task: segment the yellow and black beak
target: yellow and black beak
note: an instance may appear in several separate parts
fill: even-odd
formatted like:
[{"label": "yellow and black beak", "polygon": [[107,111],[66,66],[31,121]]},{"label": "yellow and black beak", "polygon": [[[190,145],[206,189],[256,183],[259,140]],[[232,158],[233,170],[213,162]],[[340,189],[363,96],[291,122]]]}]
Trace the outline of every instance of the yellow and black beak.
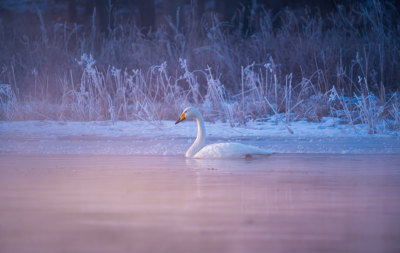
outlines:
[{"label": "yellow and black beak", "polygon": [[179,116],[181,117],[175,122],[175,125],[186,119],[185,117],[185,113],[183,113]]}]

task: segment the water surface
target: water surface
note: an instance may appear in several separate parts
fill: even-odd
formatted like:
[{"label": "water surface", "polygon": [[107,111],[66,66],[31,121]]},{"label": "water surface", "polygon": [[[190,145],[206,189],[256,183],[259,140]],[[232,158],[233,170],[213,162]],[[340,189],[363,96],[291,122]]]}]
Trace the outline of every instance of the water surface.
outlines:
[{"label": "water surface", "polygon": [[273,155],[265,159],[245,160],[188,160],[180,156],[127,156],[105,155],[4,155],[0,156],[0,252],[400,252],[400,157],[395,154],[342,155],[328,154],[283,154]]}]

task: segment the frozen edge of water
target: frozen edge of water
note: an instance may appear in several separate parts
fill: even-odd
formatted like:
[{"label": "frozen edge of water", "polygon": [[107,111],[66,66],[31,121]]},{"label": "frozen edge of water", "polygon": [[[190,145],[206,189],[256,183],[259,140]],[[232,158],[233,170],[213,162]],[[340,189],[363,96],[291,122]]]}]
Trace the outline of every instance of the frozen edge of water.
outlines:
[{"label": "frozen edge of water", "polygon": [[[0,153],[7,154],[105,154],[146,155],[183,155],[196,136],[196,123],[191,120],[175,126],[173,121],[152,122],[134,121],[129,122],[123,121],[113,122],[109,121],[93,122],[30,121],[8,122],[2,121],[0,125]],[[233,141],[260,147],[280,153],[316,153],[345,154],[400,153],[400,138],[397,131],[389,131],[385,134],[369,135],[367,127],[359,125],[354,128],[347,125],[334,125],[330,119],[320,123],[300,122],[294,122],[289,126],[295,134],[291,134],[281,123],[277,125],[273,122],[251,122],[247,126],[232,128],[226,123],[206,123],[208,138],[208,143],[229,142]]]},{"label": "frozen edge of water", "polygon": [[[113,137],[134,136],[148,137],[159,136],[167,136],[196,137],[196,122],[192,121],[186,121],[176,126],[173,121],[147,122],[149,121],[87,121],[83,122],[63,121],[0,121],[0,134],[10,136],[46,136],[50,135],[59,136],[83,136],[88,135]],[[293,133],[292,135],[280,121],[277,125],[274,121],[260,122],[250,122],[245,126],[240,126],[232,128],[228,123],[218,122],[212,123],[206,122],[207,135],[213,137],[227,138],[238,137],[271,137],[284,136],[307,137],[366,137],[370,138],[400,136],[400,130],[396,131],[380,128],[378,134],[368,134],[368,126],[362,125],[361,124],[354,126],[338,124],[338,120],[334,118],[326,118],[320,123],[301,121],[292,122],[289,126]]]}]

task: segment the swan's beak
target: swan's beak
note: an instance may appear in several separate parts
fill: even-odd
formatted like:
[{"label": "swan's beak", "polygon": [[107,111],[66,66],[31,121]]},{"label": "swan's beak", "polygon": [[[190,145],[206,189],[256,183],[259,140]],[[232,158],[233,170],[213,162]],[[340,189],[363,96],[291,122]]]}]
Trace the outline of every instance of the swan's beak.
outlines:
[{"label": "swan's beak", "polygon": [[185,117],[185,113],[183,113],[179,116],[181,117],[175,122],[175,125],[186,119]]}]

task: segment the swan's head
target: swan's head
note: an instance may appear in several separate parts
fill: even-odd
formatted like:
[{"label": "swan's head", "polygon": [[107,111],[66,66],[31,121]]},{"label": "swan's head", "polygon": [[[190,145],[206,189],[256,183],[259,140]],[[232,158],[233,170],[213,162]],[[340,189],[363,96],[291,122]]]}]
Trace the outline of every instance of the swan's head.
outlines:
[{"label": "swan's head", "polygon": [[198,117],[199,113],[200,113],[196,108],[192,107],[189,107],[185,108],[180,116],[180,118],[174,123],[177,124],[184,120],[188,118],[194,118]]}]

